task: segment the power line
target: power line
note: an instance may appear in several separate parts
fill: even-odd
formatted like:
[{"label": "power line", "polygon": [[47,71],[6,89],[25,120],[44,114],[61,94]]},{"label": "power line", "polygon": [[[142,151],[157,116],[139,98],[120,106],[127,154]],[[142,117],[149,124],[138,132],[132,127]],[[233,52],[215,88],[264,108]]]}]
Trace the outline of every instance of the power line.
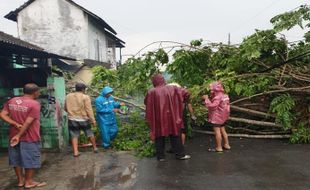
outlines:
[{"label": "power line", "polygon": [[238,31],[238,30],[244,26],[244,25],[253,20],[264,12],[268,9],[273,5],[278,2],[281,2],[278,0],[274,0],[274,1],[264,8],[259,12],[252,17],[236,27],[231,31],[233,32]]}]

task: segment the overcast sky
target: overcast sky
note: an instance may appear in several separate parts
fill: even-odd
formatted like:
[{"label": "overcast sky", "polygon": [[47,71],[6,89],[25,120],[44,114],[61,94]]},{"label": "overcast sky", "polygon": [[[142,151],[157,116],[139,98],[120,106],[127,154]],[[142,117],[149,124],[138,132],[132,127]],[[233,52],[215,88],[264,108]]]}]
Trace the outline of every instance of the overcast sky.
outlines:
[{"label": "overcast sky", "polygon": [[[124,54],[135,54],[139,49],[152,42],[160,40],[170,40],[184,43],[188,43],[193,39],[202,39],[213,42],[228,42],[228,33],[231,33],[231,43],[240,43],[245,36],[253,33],[255,29],[266,29],[271,27],[269,20],[274,16],[280,13],[291,10],[303,4],[310,4],[310,0],[76,0],[74,1],[102,18],[117,31],[119,37],[126,42],[126,47],[123,51]],[[2,16],[22,5],[25,0],[0,0],[0,30],[15,36],[17,35],[16,23],[8,20]],[[297,30],[287,33],[289,40],[297,40],[301,39],[301,32]]]}]

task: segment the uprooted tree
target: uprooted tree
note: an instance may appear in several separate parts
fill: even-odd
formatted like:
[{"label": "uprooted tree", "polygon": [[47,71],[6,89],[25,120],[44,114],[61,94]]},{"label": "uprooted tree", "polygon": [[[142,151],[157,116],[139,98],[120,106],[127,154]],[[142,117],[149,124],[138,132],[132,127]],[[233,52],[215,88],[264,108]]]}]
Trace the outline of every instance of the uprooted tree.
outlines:
[{"label": "uprooted tree", "polygon": [[[94,69],[93,87],[99,89],[106,84],[111,85],[122,92],[129,95],[144,94],[151,86],[149,77],[165,68],[165,72],[171,76],[170,80],[187,87],[191,93],[191,99],[198,119],[197,124],[205,125],[207,111],[201,103],[201,95],[208,93],[208,85],[215,80],[221,80],[231,99],[231,116],[228,124],[235,133],[263,135],[275,135],[292,134],[290,139],[291,143],[310,143],[310,137],[309,117],[310,107],[310,6],[304,5],[296,9],[276,16],[271,19],[274,28],[267,30],[256,30],[255,33],[245,38],[241,44],[237,45],[213,44],[215,43],[203,44],[201,40],[193,40],[190,45],[177,43],[173,46],[163,47],[138,57],[134,57],[129,59],[114,72],[100,67]],[[304,32],[304,38],[297,42],[289,42],[281,32],[288,30],[294,27],[301,27]],[[170,62],[168,53],[175,49]]]}]

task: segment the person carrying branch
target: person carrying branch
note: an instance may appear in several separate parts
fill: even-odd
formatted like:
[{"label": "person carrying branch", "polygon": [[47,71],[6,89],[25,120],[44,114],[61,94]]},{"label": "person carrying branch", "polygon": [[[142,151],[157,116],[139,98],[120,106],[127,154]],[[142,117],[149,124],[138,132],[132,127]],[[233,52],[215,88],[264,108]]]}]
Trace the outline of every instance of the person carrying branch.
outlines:
[{"label": "person carrying branch", "polygon": [[106,149],[109,149],[111,145],[111,141],[115,139],[117,135],[118,131],[118,129],[116,117],[116,113],[120,113],[120,107],[126,104],[118,102],[115,102],[113,95],[112,97],[113,90],[110,86],[105,86],[102,91],[100,96],[97,97],[95,101],[97,120],[99,125],[103,143],[102,142],[102,146]]},{"label": "person carrying branch", "polygon": [[98,153],[98,149],[96,145],[96,140],[93,132],[90,125],[96,126],[96,121],[93,112],[90,96],[85,94],[87,86],[82,83],[77,83],[75,86],[75,92],[70,93],[66,96],[65,105],[65,109],[68,114],[68,124],[71,140],[73,151],[73,157],[79,157],[80,153],[78,149],[78,139],[80,136],[81,129],[89,139],[93,147],[94,153]]}]

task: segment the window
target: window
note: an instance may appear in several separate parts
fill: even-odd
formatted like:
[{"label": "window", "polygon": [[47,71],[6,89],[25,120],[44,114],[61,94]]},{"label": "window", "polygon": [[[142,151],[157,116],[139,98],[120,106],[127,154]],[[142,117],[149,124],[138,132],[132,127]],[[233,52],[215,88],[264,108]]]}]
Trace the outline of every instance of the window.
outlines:
[{"label": "window", "polygon": [[100,61],[100,46],[99,41],[97,38],[94,42],[95,50],[95,60]]}]

